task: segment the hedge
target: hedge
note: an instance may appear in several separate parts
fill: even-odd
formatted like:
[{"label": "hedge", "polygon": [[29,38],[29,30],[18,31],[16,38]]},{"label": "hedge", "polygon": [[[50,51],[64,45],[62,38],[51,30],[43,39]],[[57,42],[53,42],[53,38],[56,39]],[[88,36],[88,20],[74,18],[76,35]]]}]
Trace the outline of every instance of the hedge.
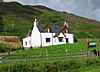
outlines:
[{"label": "hedge", "polygon": [[76,71],[81,68],[83,67],[83,68],[87,66],[96,65],[100,65],[100,60],[98,59],[93,58],[90,58],[86,59],[71,59],[59,61],[50,61],[42,63],[30,63],[26,62],[28,63],[21,62],[23,63],[19,62],[21,63],[9,64],[1,64],[0,67],[0,72],[54,72],[69,71],[75,71],[76,69]]}]

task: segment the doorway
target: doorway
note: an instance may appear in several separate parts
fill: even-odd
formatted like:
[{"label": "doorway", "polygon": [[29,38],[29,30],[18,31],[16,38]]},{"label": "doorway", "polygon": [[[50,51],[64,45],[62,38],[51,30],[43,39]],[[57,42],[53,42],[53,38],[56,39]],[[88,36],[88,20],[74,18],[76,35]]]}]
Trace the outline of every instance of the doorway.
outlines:
[{"label": "doorway", "polygon": [[66,38],[66,43],[68,43],[68,38]]}]

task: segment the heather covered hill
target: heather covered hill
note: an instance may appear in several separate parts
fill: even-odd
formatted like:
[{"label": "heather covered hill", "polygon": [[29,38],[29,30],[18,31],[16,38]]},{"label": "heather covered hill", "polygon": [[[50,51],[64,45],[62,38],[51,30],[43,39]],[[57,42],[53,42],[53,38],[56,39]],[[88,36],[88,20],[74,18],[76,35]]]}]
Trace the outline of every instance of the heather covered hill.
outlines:
[{"label": "heather covered hill", "polygon": [[32,27],[34,19],[36,16],[38,19],[39,23],[46,24],[54,24],[63,25],[63,22],[66,21],[69,23],[69,28],[70,32],[75,34],[76,37],[81,38],[88,38],[86,37],[93,38],[100,38],[100,22],[94,20],[83,18],[85,17],[76,16],[76,15],[65,12],[62,12],[54,10],[44,6],[38,5],[37,6],[23,5],[16,2],[1,2],[0,5],[0,14],[2,14],[2,17],[4,21],[4,32],[0,32],[0,35],[17,35],[22,37],[20,38],[23,38],[29,29]]}]

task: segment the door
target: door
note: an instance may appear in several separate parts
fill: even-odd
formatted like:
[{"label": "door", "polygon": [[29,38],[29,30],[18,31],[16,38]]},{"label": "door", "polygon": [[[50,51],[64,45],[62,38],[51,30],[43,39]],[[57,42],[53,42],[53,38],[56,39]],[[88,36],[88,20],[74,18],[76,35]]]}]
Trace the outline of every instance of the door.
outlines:
[{"label": "door", "polygon": [[66,38],[66,43],[68,43],[68,38]]}]

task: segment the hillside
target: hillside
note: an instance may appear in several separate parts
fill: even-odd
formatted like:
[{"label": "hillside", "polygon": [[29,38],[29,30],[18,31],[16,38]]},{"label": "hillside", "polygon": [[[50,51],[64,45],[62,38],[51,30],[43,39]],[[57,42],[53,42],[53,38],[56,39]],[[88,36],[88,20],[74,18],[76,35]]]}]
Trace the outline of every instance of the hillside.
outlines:
[{"label": "hillside", "polygon": [[4,21],[5,27],[4,32],[0,32],[0,35],[16,35],[21,36],[21,40],[22,39],[30,28],[31,28],[35,17],[37,17],[39,21],[39,23],[46,24],[59,24],[63,25],[63,22],[66,20],[69,24],[69,28],[71,33],[74,33],[76,37],[81,38],[88,38],[86,37],[93,38],[100,38],[100,22],[98,22],[94,20],[88,19],[78,16],[76,16],[76,15],[65,12],[59,12],[55,10],[48,8],[47,7],[38,5],[36,6],[22,5],[16,2],[2,2],[4,3],[0,3],[0,15],[1,13]]}]

